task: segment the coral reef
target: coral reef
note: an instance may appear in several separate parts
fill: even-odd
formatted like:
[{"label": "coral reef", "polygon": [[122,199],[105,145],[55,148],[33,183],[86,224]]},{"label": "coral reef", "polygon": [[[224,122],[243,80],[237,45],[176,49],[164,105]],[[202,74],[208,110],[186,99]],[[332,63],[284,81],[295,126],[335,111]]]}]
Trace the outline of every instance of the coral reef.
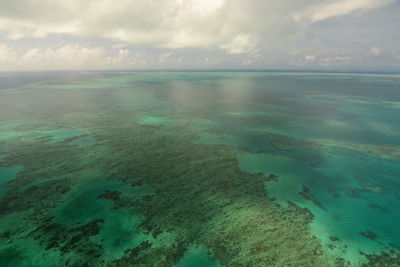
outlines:
[{"label": "coral reef", "polygon": [[360,234],[369,239],[375,240],[377,238],[377,234],[374,233],[374,232],[367,230],[363,232],[360,232]]},{"label": "coral reef", "polygon": [[320,202],[314,197],[312,195],[309,188],[305,186],[303,186],[303,192],[302,190],[299,194],[305,199],[309,200],[315,205],[320,208],[324,210],[326,210]]},{"label": "coral reef", "polygon": [[[222,115],[217,114],[214,122],[207,121],[207,116],[218,111],[220,102],[215,104],[203,85],[194,96],[207,99],[207,105],[195,105],[186,98],[174,96],[174,90],[164,89],[177,84],[160,82],[161,78],[107,73],[90,75],[83,78],[70,77],[65,80],[0,92],[0,150],[0,168],[13,170],[2,182],[0,200],[0,263],[4,266],[183,266],[197,262],[212,266],[355,266],[350,262],[326,251],[345,250],[344,236],[328,233],[329,249],[325,248],[319,238],[311,234],[310,225],[316,217],[310,210],[328,213],[331,207],[312,185],[317,187],[332,177],[332,184],[339,184],[348,178],[339,176],[333,167],[323,170],[324,166],[337,149],[345,149],[392,161],[399,159],[398,146],[391,144],[384,145],[332,140],[328,138],[295,138],[285,133],[284,124],[281,132],[257,126],[260,122],[275,123],[271,118],[246,120],[245,130],[239,132],[234,116],[228,120]],[[332,185],[320,186],[330,195],[350,197],[352,201],[365,201],[367,210],[382,216],[392,214],[390,210],[373,201],[366,202],[369,193],[381,197],[392,194],[387,184],[378,185],[371,181],[344,184],[340,189]],[[297,181],[287,168],[310,178],[310,186],[294,182],[294,199],[310,204],[309,210],[289,200],[287,207],[280,204],[267,190],[287,178]],[[394,246],[391,253],[372,254],[362,253],[366,260],[365,266],[396,266],[400,261]],[[245,171],[240,167],[238,155],[243,152],[261,155],[255,173]],[[357,231],[371,243],[380,241],[381,232]],[[254,104],[226,99],[222,102],[234,111],[237,106],[248,108]],[[262,155],[277,152],[266,165]],[[216,124],[220,127],[204,127],[203,123]],[[209,142],[202,142],[202,136],[211,137]],[[336,127],[338,123],[331,123],[328,127]]]},{"label": "coral reef", "polygon": [[[328,264],[325,260],[318,240],[309,235],[308,224],[312,217],[309,212],[293,205],[286,209],[279,206],[265,194],[263,185],[266,180],[276,180],[275,174],[269,177],[242,172],[238,167],[235,150],[222,145],[200,145],[191,143],[197,137],[185,127],[140,126],[133,121],[124,124],[130,118],[117,113],[119,117],[96,122],[91,131],[99,145],[89,148],[70,144],[66,142],[50,143],[46,140],[19,142],[8,141],[3,150],[5,154],[4,164],[19,164],[25,167],[24,171],[8,184],[9,194],[0,202],[2,219],[16,212],[22,212],[31,226],[21,233],[2,227],[4,236],[8,236],[10,241],[26,236],[37,241],[44,250],[58,251],[60,263],[72,266],[78,262],[82,264],[104,264],[112,266],[170,266],[177,263],[191,244],[205,246],[224,266],[263,266],[270,265],[283,266],[293,264],[320,266]],[[87,203],[86,213],[98,201],[109,201],[113,210],[131,210],[144,216],[137,228],[146,235],[139,243],[124,251],[120,258],[114,259],[105,253],[101,240],[95,243],[94,238],[104,230],[106,219],[94,216],[90,222],[80,216],[76,226],[57,222],[57,210],[76,194],[70,192],[86,181],[92,183],[102,179],[120,182],[134,188],[143,185],[150,187],[154,193],[136,197],[131,193],[107,187],[93,195],[92,201],[87,193],[78,198]],[[43,183],[33,185],[40,176]],[[77,209],[72,206],[65,206],[69,209]],[[22,187],[27,189],[20,193]],[[170,236],[165,242],[165,236]]]}]

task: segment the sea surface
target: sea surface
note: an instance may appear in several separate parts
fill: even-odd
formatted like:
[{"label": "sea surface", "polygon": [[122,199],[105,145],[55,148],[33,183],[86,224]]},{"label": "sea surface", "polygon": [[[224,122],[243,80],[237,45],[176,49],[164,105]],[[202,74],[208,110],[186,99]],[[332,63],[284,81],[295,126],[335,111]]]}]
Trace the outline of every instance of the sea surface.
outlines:
[{"label": "sea surface", "polygon": [[400,266],[400,74],[269,72],[116,72],[86,72],[0,73],[0,266],[174,266],[181,267],[202,266]]}]

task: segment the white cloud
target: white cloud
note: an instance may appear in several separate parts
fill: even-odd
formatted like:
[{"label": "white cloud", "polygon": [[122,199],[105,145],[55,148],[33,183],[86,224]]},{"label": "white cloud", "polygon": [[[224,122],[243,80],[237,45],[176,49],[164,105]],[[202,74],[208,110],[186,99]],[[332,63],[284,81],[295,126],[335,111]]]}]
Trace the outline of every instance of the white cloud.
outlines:
[{"label": "white cloud", "polygon": [[378,47],[372,47],[370,50],[370,54],[372,54],[374,56],[380,56],[381,54],[381,49]]},{"label": "white cloud", "polygon": [[[56,47],[49,47],[45,48],[41,47],[33,47],[18,51],[3,44],[0,47],[0,69],[15,68],[19,68],[22,66],[26,69],[33,69],[37,68],[42,69],[54,69],[77,68],[97,68],[99,63],[104,64],[106,54],[103,48],[97,47],[87,47],[76,44],[67,44]],[[125,52],[121,54],[127,54]],[[121,53],[117,55],[120,56]]]},{"label": "white cloud", "polygon": [[13,49],[8,46],[4,44],[0,44],[0,63],[7,63],[12,62],[17,59],[17,54]]},{"label": "white cloud", "polygon": [[307,55],[304,57],[305,61],[314,61],[316,59],[316,55]]},{"label": "white cloud", "polygon": [[[43,53],[40,48],[36,47],[31,49],[30,49],[24,53],[23,53],[21,58],[23,62],[29,63],[41,60],[44,54]],[[48,57],[47,55],[46,57]]]},{"label": "white cloud", "polygon": [[249,59],[246,59],[242,61],[241,64],[242,65],[252,65],[253,63],[253,61]]},{"label": "white cloud", "polygon": [[[66,63],[69,65],[73,64],[79,66],[79,65],[88,64],[104,57],[105,51],[100,47],[85,47],[78,44],[67,44],[60,47],[55,48],[39,49],[35,55],[35,57],[30,60],[35,60],[43,62],[47,62],[56,61]],[[37,50],[39,48],[33,48]]]},{"label": "white cloud", "polygon": [[307,9],[303,12],[295,13],[294,18],[299,21],[300,20],[306,19],[310,20],[314,22],[325,20],[330,18],[349,14],[355,11],[363,11],[381,7],[393,2],[395,0],[338,0],[336,1],[321,1],[322,3],[312,6]]},{"label": "white cloud", "polygon": [[15,40],[28,37],[44,37],[51,33],[93,37],[99,37],[137,44],[149,44],[155,47],[179,48],[192,47],[220,48],[232,54],[253,52],[261,40],[283,40],[289,36],[295,35],[304,30],[306,20],[319,21],[333,16],[344,15],[359,9],[369,9],[381,6],[393,0],[299,0],[295,1],[289,0],[274,1],[256,0],[156,0],[143,1],[121,0],[117,1],[105,0],[38,0],[34,1],[20,0],[1,0],[0,5],[0,30],[8,31],[8,38]]},{"label": "white cloud", "polygon": [[233,54],[237,54],[254,52],[255,50],[256,45],[256,41],[251,39],[253,38],[250,35],[246,34],[240,34],[236,36],[229,42],[221,45],[219,47],[227,51],[228,53]]},{"label": "white cloud", "polygon": [[357,59],[352,57],[349,55],[343,53],[337,54],[330,54],[330,51],[326,51],[318,55],[307,55],[303,57],[298,56],[297,58],[293,58],[293,59],[289,61],[288,65],[297,67],[298,66],[309,66],[307,67],[314,66],[319,66],[317,67],[324,66],[332,66],[332,67],[345,65]]},{"label": "white cloud", "polygon": [[[396,0],[284,0],[276,1],[254,0],[150,0],[143,1],[128,0],[67,0],[0,0],[0,42],[7,44],[0,47],[0,62],[15,62],[4,65],[3,69],[12,66],[31,68],[36,64],[37,68],[89,68],[138,65],[142,67],[161,66],[189,66],[194,67],[211,63],[216,66],[222,62],[224,68],[235,64],[238,68],[250,60],[253,66],[266,66],[277,63],[286,65],[289,61],[296,65],[339,64],[352,63],[342,53],[368,57],[359,45],[365,49],[376,46],[389,52],[390,47],[375,39],[365,44],[362,36],[357,36],[364,28],[345,28],[352,36],[335,39],[328,34],[325,27],[330,27],[331,32],[336,35],[344,29],[341,21],[335,20],[324,23],[315,23],[331,18],[375,9],[388,4]],[[376,55],[381,52],[370,50],[368,55]],[[353,38],[353,34],[358,41],[357,48]],[[42,38],[37,41],[30,38]],[[396,43],[396,36],[391,42]],[[366,39],[371,38],[369,32]]]},{"label": "white cloud", "polygon": [[46,38],[47,36],[47,32],[39,29],[34,30],[30,29],[18,29],[16,30],[11,31],[6,35],[6,39],[13,40],[17,40],[25,38]]},{"label": "white cloud", "polygon": [[24,38],[26,36],[20,31],[11,31],[13,32],[9,32],[6,36],[7,39],[12,40],[16,40]]},{"label": "white cloud", "polygon": [[162,53],[159,57],[159,62],[164,62],[174,54],[171,52],[165,52],[167,53]]},{"label": "white cloud", "polygon": [[158,68],[168,66],[173,66],[177,68],[187,63],[197,65],[198,67],[218,64],[220,59],[196,57],[188,59],[181,56],[175,57],[173,52],[152,53],[134,52],[127,48],[122,48],[118,50],[113,49],[105,50],[104,48],[96,46],[86,46],[74,43],[45,47],[38,46],[19,49],[14,49],[4,44],[0,44],[0,70],[12,70],[23,69],[28,70],[37,69],[50,70],[73,69],[108,69],[135,68]]},{"label": "white cloud", "polygon": [[119,43],[114,44],[112,45],[112,49],[118,49],[123,48],[127,46],[127,44]]},{"label": "white cloud", "polygon": [[126,57],[129,56],[130,52],[130,50],[126,49],[120,49],[118,52],[118,56],[122,57]]},{"label": "white cloud", "polygon": [[351,57],[347,56],[326,56],[328,57],[321,58],[319,62],[317,63],[320,64],[322,66],[335,66],[342,65],[348,63],[351,59]]}]

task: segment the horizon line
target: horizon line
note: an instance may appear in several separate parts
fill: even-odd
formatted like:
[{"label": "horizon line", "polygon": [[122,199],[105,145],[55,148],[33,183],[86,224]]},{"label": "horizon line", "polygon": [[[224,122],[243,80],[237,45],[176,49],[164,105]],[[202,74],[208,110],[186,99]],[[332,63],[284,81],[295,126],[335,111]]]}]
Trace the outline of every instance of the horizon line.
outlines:
[{"label": "horizon line", "polygon": [[282,72],[305,73],[338,73],[347,74],[345,73],[354,74],[400,74],[400,70],[362,70],[358,69],[354,70],[342,70],[334,69],[330,70],[324,69],[325,70],[307,69],[163,69],[158,69],[75,69],[73,70],[65,69],[47,70],[49,69],[37,70],[0,70],[0,73],[29,73],[52,72]]}]

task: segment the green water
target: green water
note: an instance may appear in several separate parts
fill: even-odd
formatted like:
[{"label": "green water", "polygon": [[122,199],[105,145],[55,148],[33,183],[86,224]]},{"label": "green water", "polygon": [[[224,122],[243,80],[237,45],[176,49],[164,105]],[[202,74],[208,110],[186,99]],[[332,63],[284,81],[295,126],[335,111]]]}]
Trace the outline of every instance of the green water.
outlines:
[{"label": "green water", "polygon": [[87,262],[90,266],[379,266],[397,266],[400,262],[400,229],[394,226],[400,219],[400,122],[400,79],[398,75],[260,72],[100,72],[94,73],[57,74],[57,80],[48,81],[48,76],[22,76],[14,73],[15,84],[24,84],[18,88],[3,88],[0,92],[0,261],[5,266],[79,266]]},{"label": "green water", "polygon": [[108,190],[121,192],[139,198],[148,194],[149,190],[144,187],[137,187],[131,188],[120,184],[103,181],[96,181],[98,182],[83,185],[74,192],[69,193],[66,197],[67,201],[55,210],[55,221],[70,227],[79,225],[83,225],[96,220],[103,220],[103,226],[101,231],[91,239],[95,244],[99,244],[103,246],[104,252],[107,256],[117,258],[122,257],[126,249],[133,248],[145,240],[146,236],[137,230],[137,226],[143,219],[139,211],[134,212],[120,211],[115,211],[109,202],[98,197],[102,195]]},{"label": "green water", "polygon": [[221,267],[221,265],[214,259],[204,251],[204,248],[194,247],[190,247],[185,253],[185,254],[181,260],[174,266],[177,267]]},{"label": "green water", "polygon": [[[85,130],[79,129],[72,129],[74,130],[68,129],[64,129],[66,130],[54,130],[44,131],[40,132],[39,136],[42,137],[50,137],[52,141],[57,142],[64,141],[71,138],[83,136],[83,135],[88,134]],[[74,142],[79,141],[77,140],[81,138],[76,138],[78,139],[71,141]]]},{"label": "green water", "polygon": [[0,167],[0,198],[4,196],[6,194],[5,185],[6,184],[16,177],[18,173],[20,173],[23,169],[23,167],[19,166],[12,166],[10,167]]}]

